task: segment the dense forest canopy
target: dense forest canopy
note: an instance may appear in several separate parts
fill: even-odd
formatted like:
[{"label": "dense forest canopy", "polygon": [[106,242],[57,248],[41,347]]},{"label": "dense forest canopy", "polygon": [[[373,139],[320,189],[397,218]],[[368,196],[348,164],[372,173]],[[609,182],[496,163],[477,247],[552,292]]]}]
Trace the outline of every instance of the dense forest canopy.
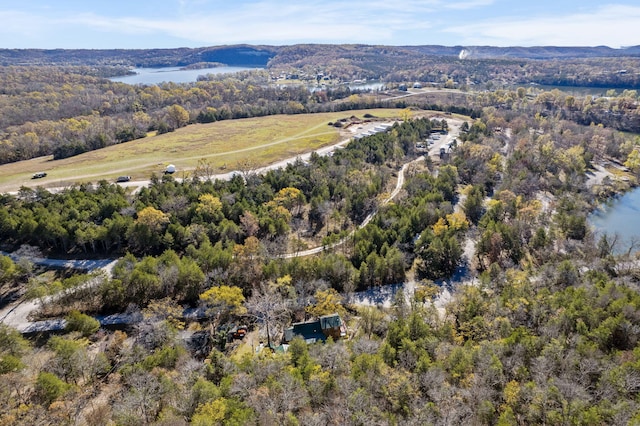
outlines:
[{"label": "dense forest canopy", "polygon": [[[221,77],[207,76],[194,83],[129,86],[104,79],[114,69],[73,65],[10,65],[0,69],[1,162],[9,162],[44,154],[69,155],[200,122],[285,113],[296,114],[388,106],[399,106],[397,122],[385,132],[356,139],[328,156],[317,155],[260,174],[249,168],[227,180],[216,180],[199,168],[185,179],[157,175],[135,192],[105,181],[78,185],[51,192],[39,187],[0,196],[0,248],[18,253],[16,260],[0,255],[0,287],[3,305],[19,297],[36,302],[35,318],[65,318],[63,330],[26,338],[10,326],[0,326],[0,424],[156,424],[160,425],[295,424],[474,424],[634,424],[640,421],[640,295],[637,241],[593,232],[586,216],[600,202],[637,185],[640,168],[640,128],[636,57],[575,58],[562,48],[553,59],[500,58],[433,56],[434,49],[304,45],[279,48],[265,70]],[[392,87],[388,93],[354,93],[337,84],[314,92],[303,86],[277,87],[272,80],[280,71],[335,78],[380,78]],[[279,347],[285,326],[338,312],[347,330],[341,339],[309,344],[298,337]],[[42,271],[28,260],[40,256],[118,258],[108,274]],[[528,82],[550,83],[612,87],[602,97],[541,89]],[[137,321],[117,331],[100,325],[99,318],[120,312]],[[434,87],[405,96],[394,83],[432,82]],[[404,290],[368,304],[357,296],[380,293],[402,284]],[[445,150],[428,151],[434,139],[456,135]],[[312,247],[324,249],[302,257]]]},{"label": "dense forest canopy", "polygon": [[[562,55],[549,54],[548,59],[526,59],[535,55],[505,53],[498,58],[487,59],[479,53],[462,60],[448,51],[438,49],[351,45],[296,45],[275,48],[250,46],[141,51],[4,51],[7,65],[0,68],[0,164],[53,154],[58,159],[143,137],[150,132],[166,132],[190,123],[278,114],[306,113],[392,105],[397,103],[378,98],[362,101],[350,96],[357,92],[337,83],[356,80],[376,79],[395,87],[416,82],[429,86],[456,89],[474,93],[464,99],[440,99],[426,95],[417,100],[418,107],[470,112],[486,105],[483,95],[474,92],[474,88],[499,88],[515,90],[518,86],[527,87],[534,83],[543,85],[597,87],[622,90],[639,88],[640,64],[633,48],[606,53],[595,48],[591,53],[603,56],[598,59],[572,56],[564,49]],[[252,63],[246,58],[244,65],[258,65],[266,69],[230,77],[204,76],[195,83],[132,86],[108,81],[106,77],[126,73],[125,64],[152,66],[197,64],[204,61],[241,65],[243,57],[264,63]],[[638,131],[636,114],[626,114],[624,110],[635,110],[635,104],[624,103],[615,108],[601,99],[594,106],[578,111],[576,105],[545,104],[550,107],[567,109],[583,123],[600,123],[623,130]],[[274,85],[274,78],[281,75],[295,75],[307,79],[305,84]],[[306,86],[323,80],[330,79],[326,89],[310,91]],[[164,55],[181,57],[173,62],[162,59]],[[147,64],[143,58],[154,58],[160,62]],[[86,66],[91,53],[96,62]],[[142,62],[127,62],[138,56]],[[585,53],[578,48],[576,55]]]},{"label": "dense forest canopy", "polygon": [[271,46],[256,46],[241,45],[237,46],[218,46],[193,49],[189,48],[132,50],[122,49],[101,50],[97,49],[56,49],[52,50],[40,49],[0,49],[0,65],[78,65],[95,66],[114,65],[134,67],[151,67],[184,66],[202,62],[217,62],[229,65],[254,66],[265,66],[270,58],[277,54],[278,48]]},{"label": "dense forest canopy", "polygon": [[561,47],[551,46],[529,47],[457,46],[420,45],[414,46],[323,45],[312,44],[310,45],[276,46],[254,46],[250,45],[218,46],[194,48],[160,49],[113,49],[109,50],[91,49],[0,49],[0,60],[2,65],[111,65],[116,64],[143,67],[182,66],[200,62],[220,62],[229,65],[256,65],[265,66],[271,58],[284,56],[284,61],[293,52],[299,52],[303,48],[308,56],[313,56],[319,52],[332,50],[336,52],[347,50],[358,51],[363,54],[368,51],[380,54],[407,54],[443,57],[451,56],[457,57],[464,48],[470,57],[492,59],[502,58],[545,59],[603,57],[631,57],[640,55],[640,46],[630,46],[620,49],[614,49],[606,46],[592,47]]}]

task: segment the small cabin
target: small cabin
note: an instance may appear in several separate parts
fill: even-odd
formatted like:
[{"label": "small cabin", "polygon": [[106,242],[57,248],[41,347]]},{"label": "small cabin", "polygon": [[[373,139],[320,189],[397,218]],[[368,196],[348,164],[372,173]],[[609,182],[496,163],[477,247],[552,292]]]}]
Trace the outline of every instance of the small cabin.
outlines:
[{"label": "small cabin", "polygon": [[320,341],[324,341],[329,337],[336,339],[346,336],[346,328],[339,314],[336,313],[328,315],[322,316],[316,320],[304,322],[295,323],[284,331],[284,336],[283,340],[286,344],[298,336],[302,338],[309,344]]}]

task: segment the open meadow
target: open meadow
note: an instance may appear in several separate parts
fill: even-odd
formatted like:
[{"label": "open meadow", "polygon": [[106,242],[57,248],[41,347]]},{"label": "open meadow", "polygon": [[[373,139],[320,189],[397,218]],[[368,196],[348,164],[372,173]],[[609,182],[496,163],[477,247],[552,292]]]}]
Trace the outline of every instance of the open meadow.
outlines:
[{"label": "open meadow", "polygon": [[[365,113],[380,118],[394,118],[400,116],[400,109],[376,109],[313,114],[283,115],[221,121],[208,124],[193,124],[170,133],[148,137],[59,160],[53,160],[52,155],[0,166],[0,192],[16,191],[22,186],[59,187],[82,182],[93,182],[103,179],[114,181],[118,176],[127,175],[136,180],[148,179],[153,173],[161,174],[168,164],[175,164],[178,173],[194,169],[200,160],[205,160],[217,172],[227,172],[235,169],[239,162],[249,159],[254,166],[262,166],[337,143],[350,136],[328,123],[353,116],[363,119]],[[37,172],[47,172],[47,177],[35,180],[31,176]]]}]

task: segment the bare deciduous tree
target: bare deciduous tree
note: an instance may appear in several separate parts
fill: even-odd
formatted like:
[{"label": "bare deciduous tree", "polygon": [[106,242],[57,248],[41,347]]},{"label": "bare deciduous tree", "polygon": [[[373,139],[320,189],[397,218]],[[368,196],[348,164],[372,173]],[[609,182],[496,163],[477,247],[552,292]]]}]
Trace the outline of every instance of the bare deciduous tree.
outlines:
[{"label": "bare deciduous tree", "polygon": [[284,300],[280,294],[268,285],[263,285],[258,289],[254,290],[253,294],[249,299],[247,303],[248,314],[254,318],[260,323],[266,327],[268,346],[271,347],[271,337],[272,331],[276,329],[283,324],[284,320],[289,316],[289,305],[288,301]]}]

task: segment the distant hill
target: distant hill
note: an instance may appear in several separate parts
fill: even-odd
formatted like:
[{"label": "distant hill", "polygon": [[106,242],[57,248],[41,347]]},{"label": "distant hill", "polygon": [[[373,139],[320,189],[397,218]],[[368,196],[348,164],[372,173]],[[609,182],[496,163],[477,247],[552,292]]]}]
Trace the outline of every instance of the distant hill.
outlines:
[{"label": "distant hill", "polygon": [[546,46],[522,47],[464,46],[454,46],[452,47],[431,45],[425,46],[404,46],[405,49],[429,55],[444,56],[458,56],[462,50],[466,51],[468,58],[484,59],[497,58],[538,59],[586,58],[603,57],[611,57],[640,56],[640,46],[633,46],[620,49],[614,49],[606,46],[588,47],[568,47]]},{"label": "distant hill", "polygon": [[74,49],[0,49],[0,65],[120,65],[140,67],[183,66],[204,62],[218,62],[233,66],[247,66],[266,67],[271,63],[287,64],[303,60],[304,55],[313,56],[319,54],[326,55],[328,51],[334,56],[343,54],[350,57],[363,55],[373,63],[376,57],[411,57],[430,56],[457,57],[464,50],[469,58],[484,59],[496,58],[513,59],[548,59],[640,56],[640,46],[633,46],[620,49],[615,49],[604,46],[590,47],[560,47],[550,46],[528,47],[456,46],[425,45],[421,46],[390,46],[305,44],[288,46],[260,46],[244,45],[165,49],[112,49],[108,50]]},{"label": "distant hill", "polygon": [[278,48],[258,46],[238,45],[234,46],[226,46],[195,48],[156,49],[113,49],[107,50],[75,49],[56,49],[52,50],[38,49],[0,49],[0,65],[121,65],[141,67],[183,66],[203,62],[217,62],[232,66],[248,66],[265,67],[270,59],[277,54]]}]

